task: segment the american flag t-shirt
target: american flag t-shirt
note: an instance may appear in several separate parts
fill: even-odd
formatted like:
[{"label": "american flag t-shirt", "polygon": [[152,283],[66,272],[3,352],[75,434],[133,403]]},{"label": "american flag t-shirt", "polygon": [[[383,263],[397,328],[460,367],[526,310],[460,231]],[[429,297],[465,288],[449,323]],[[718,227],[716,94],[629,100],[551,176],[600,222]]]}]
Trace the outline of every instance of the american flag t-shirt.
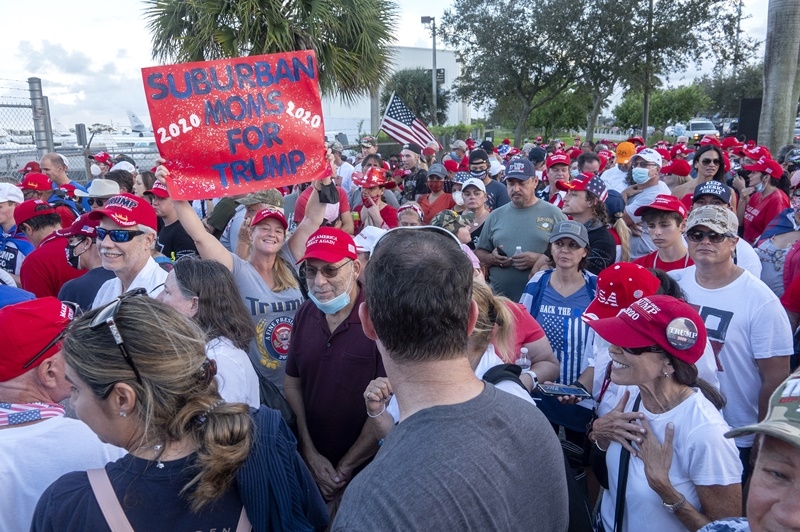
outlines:
[{"label": "american flag t-shirt", "polygon": [[0,403],[0,426],[6,426],[17,425],[49,418],[63,416],[65,412],[64,407],[58,404],[52,403],[26,403],[22,404],[14,403]]}]

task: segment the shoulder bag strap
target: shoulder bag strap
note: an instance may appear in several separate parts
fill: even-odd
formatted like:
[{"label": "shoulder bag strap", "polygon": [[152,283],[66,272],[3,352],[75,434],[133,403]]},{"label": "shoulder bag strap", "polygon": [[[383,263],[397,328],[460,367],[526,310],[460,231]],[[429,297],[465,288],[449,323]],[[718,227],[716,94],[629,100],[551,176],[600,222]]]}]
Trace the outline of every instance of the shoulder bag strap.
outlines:
[{"label": "shoulder bag strap", "polygon": [[[623,446],[620,453],[619,473],[618,478],[616,500],[614,532],[621,532],[623,528],[623,522],[625,507],[625,499],[628,475],[630,456],[630,452]],[[636,399],[632,411],[637,412],[641,401],[641,394]]]},{"label": "shoulder bag strap", "polygon": [[235,532],[249,532],[252,530],[252,526],[247,516],[245,507],[243,505],[241,512],[239,521]]},{"label": "shoulder bag strap", "polygon": [[112,486],[105,468],[99,468],[97,469],[88,469],[87,474],[92,490],[99,505],[104,517],[112,532],[135,532],[127,519]]}]

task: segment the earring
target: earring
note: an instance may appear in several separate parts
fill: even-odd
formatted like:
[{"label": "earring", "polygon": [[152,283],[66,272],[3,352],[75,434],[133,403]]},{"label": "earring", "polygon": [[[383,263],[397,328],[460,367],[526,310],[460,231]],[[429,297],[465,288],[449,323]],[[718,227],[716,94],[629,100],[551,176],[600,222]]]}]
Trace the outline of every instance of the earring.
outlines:
[{"label": "earring", "polygon": [[670,374],[665,371],[664,374],[664,378],[666,378],[664,379],[669,378]]},{"label": "earring", "polygon": [[120,417],[125,417],[127,416],[126,412],[122,411],[120,411],[119,414]]}]

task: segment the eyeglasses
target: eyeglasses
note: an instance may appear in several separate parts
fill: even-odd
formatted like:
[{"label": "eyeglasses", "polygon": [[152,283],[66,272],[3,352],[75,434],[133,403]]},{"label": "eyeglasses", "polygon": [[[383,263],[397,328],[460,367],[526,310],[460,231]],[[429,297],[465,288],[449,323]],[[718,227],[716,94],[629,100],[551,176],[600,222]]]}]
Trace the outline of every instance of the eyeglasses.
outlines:
[{"label": "eyeglasses", "polygon": [[725,234],[721,234],[711,231],[706,232],[697,230],[688,230],[686,234],[687,239],[692,242],[698,243],[702,242],[705,237],[708,237],[709,241],[716,244],[721,243],[731,235]]},{"label": "eyeglasses", "polygon": [[654,164],[643,160],[640,160],[633,164],[632,166],[636,168],[648,168]]},{"label": "eyeglasses", "polygon": [[637,356],[642,354],[646,352],[663,353],[665,352],[660,346],[654,345],[653,346],[641,347],[635,348],[621,347],[622,350],[626,352]]},{"label": "eyeglasses", "polygon": [[127,230],[115,229],[109,230],[98,227],[96,230],[97,238],[101,241],[105,239],[106,235],[110,236],[111,241],[117,243],[125,243],[130,242],[134,238],[143,234],[144,234],[144,231],[138,230]]},{"label": "eyeglasses", "polygon": [[91,198],[91,197],[87,199],[87,203],[91,206],[97,205],[98,207],[102,207],[105,203],[108,200],[104,198]]},{"label": "eyeglasses", "polygon": [[[60,331],[46,346],[27,362],[23,365],[23,369],[27,369],[48,352],[52,348],[62,340],[67,331],[68,327],[66,327]],[[73,316],[77,316],[82,313],[82,312],[78,304],[66,301],[61,302],[71,308],[73,312]]]},{"label": "eyeglasses", "polygon": [[95,330],[103,325],[107,325],[123,357],[133,371],[139,384],[143,384],[140,374],[133,361],[125,345],[124,340],[117,326],[116,317],[122,302],[133,297],[142,296],[147,294],[146,288],[136,288],[120,296],[98,311],[90,324],[90,329]]},{"label": "eyeglasses", "polygon": [[321,268],[317,268],[306,265],[305,271],[305,275],[306,279],[310,280],[315,279],[318,273],[322,273],[323,277],[330,279],[334,278],[338,273],[339,269],[353,261],[349,260],[344,263],[340,265],[335,267],[331,265],[327,265]]},{"label": "eyeglasses", "polygon": [[552,243],[552,246],[559,249],[568,248],[571,252],[582,248],[579,243],[571,239],[567,241],[562,240],[558,240]]},{"label": "eyeglasses", "polygon": [[701,164],[706,166],[710,165],[719,166],[721,161],[719,160],[721,159],[711,159],[705,158],[700,160]]}]

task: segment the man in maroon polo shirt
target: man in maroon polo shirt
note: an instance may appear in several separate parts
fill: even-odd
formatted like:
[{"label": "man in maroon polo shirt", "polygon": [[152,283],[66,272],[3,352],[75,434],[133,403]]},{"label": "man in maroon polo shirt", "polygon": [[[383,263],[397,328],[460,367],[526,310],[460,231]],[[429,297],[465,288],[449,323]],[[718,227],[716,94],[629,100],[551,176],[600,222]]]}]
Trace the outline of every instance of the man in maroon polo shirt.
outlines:
[{"label": "man in maroon polo shirt", "polygon": [[300,450],[326,500],[338,499],[352,476],[377,452],[377,441],[370,433],[362,434],[367,415],[362,392],[372,379],[386,375],[376,343],[364,335],[357,309],[364,300],[363,288],[357,279],[361,269],[353,238],[338,228],[322,227],[309,237],[306,253],[300,261],[305,261],[305,272],[310,300],[304,303],[297,312],[288,355],[284,385],[285,396],[297,416]]},{"label": "man in maroon polo shirt", "polygon": [[21,287],[33,293],[38,297],[52,296],[57,297],[62,286],[65,282],[82,275],[85,271],[74,268],[67,263],[66,254],[67,239],[56,235],[56,231],[62,229],[61,218],[53,206],[41,199],[26,200],[17,206],[14,212],[15,222],[18,228],[36,248],[26,258],[22,265],[20,272]]}]

